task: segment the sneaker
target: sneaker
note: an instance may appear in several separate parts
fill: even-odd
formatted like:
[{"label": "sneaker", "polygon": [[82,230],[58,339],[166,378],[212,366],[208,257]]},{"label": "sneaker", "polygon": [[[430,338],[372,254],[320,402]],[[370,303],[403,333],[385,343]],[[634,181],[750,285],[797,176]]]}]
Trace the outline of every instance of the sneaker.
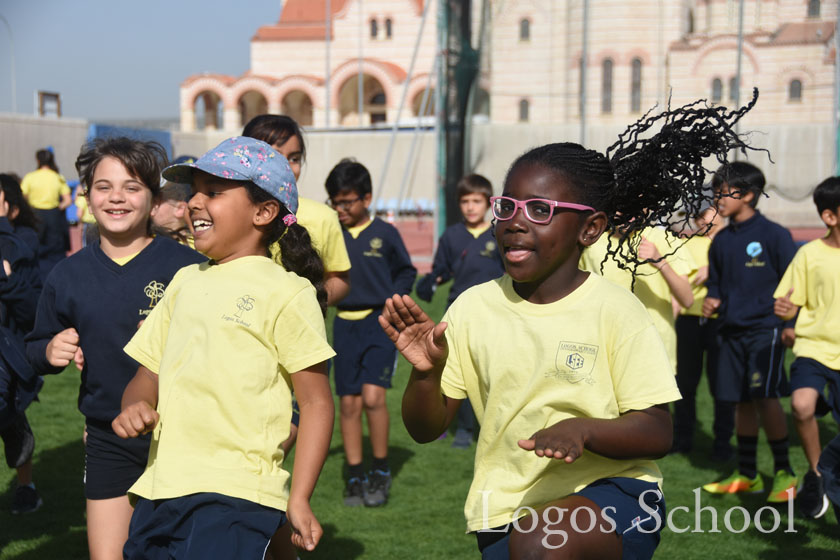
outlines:
[{"label": "sneaker", "polygon": [[35,439],[30,427],[24,414],[20,413],[14,419],[2,432],[2,437],[4,444],[7,463],[11,468],[18,468],[24,465],[31,459],[34,449],[35,443]]},{"label": "sneaker", "polygon": [[798,481],[795,475],[785,470],[778,470],[775,475],[771,491],[766,500],[772,503],[781,503],[786,502],[791,498],[795,498],[797,490]]},{"label": "sneaker", "polygon": [[364,491],[367,481],[357,477],[352,477],[347,481],[344,493],[344,505],[347,506],[354,507],[363,505],[364,501]]},{"label": "sneaker", "polygon": [[36,489],[27,485],[16,487],[13,498],[11,512],[13,514],[22,514],[34,512],[40,508],[43,504],[42,500]]},{"label": "sneaker", "polygon": [[471,431],[459,428],[457,429],[451,445],[452,448],[466,449],[470,447],[472,443],[472,433]]},{"label": "sneaker", "polygon": [[364,490],[364,505],[368,507],[378,507],[386,504],[388,499],[392,480],[390,471],[384,471],[376,469],[369,473],[367,483]]},{"label": "sneaker", "polygon": [[816,519],[824,515],[829,507],[830,502],[824,491],[824,485],[822,477],[818,475],[815,471],[809,470],[803,477],[801,489],[796,498],[797,504],[800,512],[803,516]]},{"label": "sneaker", "polygon": [[715,494],[754,493],[762,492],[764,488],[763,481],[759,473],[752,480],[736,471],[724,480],[703,485],[703,489],[708,492]]}]

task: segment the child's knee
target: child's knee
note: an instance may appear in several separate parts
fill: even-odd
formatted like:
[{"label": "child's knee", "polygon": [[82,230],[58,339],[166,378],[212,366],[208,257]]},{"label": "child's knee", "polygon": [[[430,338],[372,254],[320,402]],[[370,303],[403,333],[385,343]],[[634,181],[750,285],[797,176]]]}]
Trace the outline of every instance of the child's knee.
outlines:
[{"label": "child's knee", "polygon": [[812,419],[815,413],[818,394],[815,389],[807,388],[802,388],[794,391],[792,395],[791,402],[792,412],[795,419],[799,421],[803,421]]},{"label": "child's knee", "polygon": [[364,385],[362,393],[362,401],[364,409],[368,411],[384,409],[386,406],[386,390],[382,387],[371,385]]},{"label": "child's knee", "polygon": [[339,406],[341,418],[353,418],[361,415],[362,408],[362,398],[358,395],[347,395],[341,397]]}]

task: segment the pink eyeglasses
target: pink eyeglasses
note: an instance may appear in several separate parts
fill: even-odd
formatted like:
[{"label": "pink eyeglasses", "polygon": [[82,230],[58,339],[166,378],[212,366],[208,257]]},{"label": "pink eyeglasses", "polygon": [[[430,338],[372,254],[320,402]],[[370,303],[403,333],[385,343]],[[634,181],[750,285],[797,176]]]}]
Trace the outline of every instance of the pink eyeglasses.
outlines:
[{"label": "pink eyeglasses", "polygon": [[596,211],[592,207],[580,204],[535,198],[521,201],[510,197],[502,196],[495,196],[490,198],[493,216],[500,221],[504,221],[512,219],[519,208],[523,209],[528,220],[537,224],[545,224],[551,221],[554,208],[563,208],[581,211]]}]

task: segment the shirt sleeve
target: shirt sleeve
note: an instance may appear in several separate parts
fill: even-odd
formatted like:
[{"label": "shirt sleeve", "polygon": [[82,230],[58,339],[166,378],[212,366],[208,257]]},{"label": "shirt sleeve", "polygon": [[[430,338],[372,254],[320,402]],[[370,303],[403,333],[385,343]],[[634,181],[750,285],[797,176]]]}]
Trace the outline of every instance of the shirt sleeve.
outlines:
[{"label": "shirt sleeve", "polygon": [[295,373],[333,357],[335,353],[327,341],[324,319],[317,301],[314,289],[310,284],[296,294],[284,307],[274,323],[273,339],[277,348],[280,365],[289,373]]},{"label": "shirt sleeve", "polygon": [[323,242],[324,243],[322,257],[326,273],[337,272],[345,272],[350,270],[351,264],[345,243],[341,227],[336,214],[334,211],[330,211],[329,215],[323,222],[323,229],[324,233]]},{"label": "shirt sleeve", "polygon": [[707,297],[710,298],[720,299],[720,292],[719,285],[720,279],[719,244],[716,239],[712,241],[709,251],[708,277],[706,281],[707,293]]},{"label": "shirt sleeve", "polygon": [[[780,231],[777,245],[778,249],[777,254],[776,270],[781,271],[785,271],[789,266],[797,252],[797,248],[789,231],[780,227]],[[795,326],[796,318],[788,319],[783,323],[784,328],[792,328]]]},{"label": "shirt sleeve", "polygon": [[416,268],[412,265],[408,252],[398,231],[393,227],[393,239],[391,257],[389,260],[389,265],[396,292],[401,295],[410,294],[416,278],[417,272]]},{"label": "shirt sleeve", "polygon": [[47,346],[54,336],[63,330],[72,326],[68,318],[61,313],[57,306],[57,295],[55,285],[51,280],[55,274],[49,276],[38,300],[34,326],[31,332],[25,337],[26,347],[26,356],[36,373],[40,375],[61,373],[65,368],[51,365],[46,356],[46,350]]},{"label": "shirt sleeve", "polygon": [[437,249],[434,256],[432,267],[430,274],[433,279],[440,277],[444,283],[452,277],[451,271],[452,267],[448,257],[450,243],[446,231],[440,238]]},{"label": "shirt sleeve", "polygon": [[64,195],[71,195],[71,190],[68,185],[64,177],[59,174],[59,182],[60,180],[59,189],[59,194],[63,196]]},{"label": "shirt sleeve", "polygon": [[804,306],[807,301],[807,265],[805,256],[803,251],[799,251],[794,257],[790,264],[785,271],[773,295],[774,298],[778,298],[785,297],[791,288],[794,290],[790,297],[791,302],[800,307]]},{"label": "shirt sleeve", "polygon": [[[458,345],[457,329],[456,325],[452,322],[453,317],[448,310],[440,322],[447,322],[447,327],[445,333],[446,340],[449,350],[446,363],[441,376],[441,389],[443,394],[450,398],[462,400],[467,398],[466,385],[464,379],[465,372],[462,368],[461,355],[462,348]],[[471,363],[468,359],[465,364]]]},{"label": "shirt sleeve", "polygon": [[661,338],[653,324],[649,324],[634,334],[620,342],[611,356],[610,368],[612,375],[615,395],[620,414],[632,410],[642,410],[658,405],[680,400],[681,396],[677,387],[674,373]]}]

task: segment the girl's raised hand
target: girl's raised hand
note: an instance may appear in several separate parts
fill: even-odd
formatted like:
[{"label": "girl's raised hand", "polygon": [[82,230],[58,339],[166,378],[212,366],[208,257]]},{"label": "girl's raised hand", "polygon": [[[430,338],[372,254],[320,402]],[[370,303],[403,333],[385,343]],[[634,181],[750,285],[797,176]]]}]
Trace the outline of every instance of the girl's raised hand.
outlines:
[{"label": "girl's raised hand", "polygon": [[154,409],[145,401],[141,400],[125,408],[112,422],[112,428],[116,434],[123,439],[133,438],[147,433],[153,430],[159,419],[159,413]]},{"label": "girl's raised hand", "polygon": [[410,296],[403,296],[395,295],[386,300],[383,311],[379,318],[379,322],[385,332],[395,345],[397,349],[413,366],[418,371],[425,372],[433,370],[444,364],[449,351],[444,334],[446,327],[446,323],[435,324],[431,319],[413,300]]},{"label": "girl's raised hand", "polygon": [[312,511],[308,502],[294,503],[290,501],[287,507],[286,515],[292,530],[291,542],[298,548],[310,551],[314,550],[323,534],[323,529]]},{"label": "girl's raised hand", "polygon": [[584,431],[576,418],[571,418],[559,422],[535,433],[528,439],[518,440],[519,447],[527,451],[534,451],[537,456],[563,460],[567,463],[571,463],[581,456],[585,445]]}]

